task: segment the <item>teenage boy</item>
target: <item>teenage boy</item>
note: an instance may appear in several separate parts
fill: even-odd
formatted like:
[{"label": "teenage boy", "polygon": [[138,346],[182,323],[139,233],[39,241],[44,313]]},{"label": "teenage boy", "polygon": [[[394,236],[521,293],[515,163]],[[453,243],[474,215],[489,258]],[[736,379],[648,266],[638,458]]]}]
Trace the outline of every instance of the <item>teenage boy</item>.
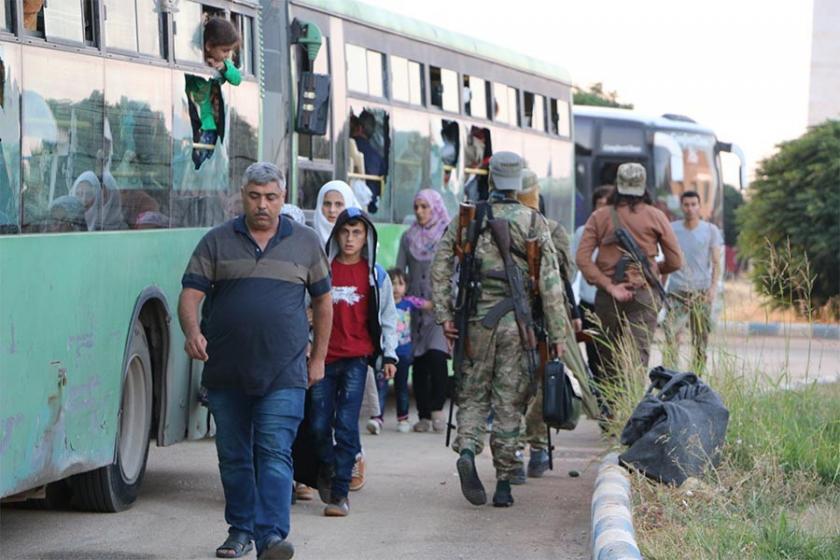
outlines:
[{"label": "teenage boy", "polygon": [[327,243],[327,256],[332,271],[333,320],[326,361],[325,378],[311,389],[312,404],[311,429],[321,464],[318,476],[319,495],[326,505],[325,516],[343,517],[349,514],[348,494],[353,466],[360,449],[358,422],[364,391],[368,365],[382,370],[385,379],[392,379],[396,371],[397,317],[390,280],[384,269],[375,262],[377,235],[373,224],[364,212],[356,208],[348,208],[339,215]]}]

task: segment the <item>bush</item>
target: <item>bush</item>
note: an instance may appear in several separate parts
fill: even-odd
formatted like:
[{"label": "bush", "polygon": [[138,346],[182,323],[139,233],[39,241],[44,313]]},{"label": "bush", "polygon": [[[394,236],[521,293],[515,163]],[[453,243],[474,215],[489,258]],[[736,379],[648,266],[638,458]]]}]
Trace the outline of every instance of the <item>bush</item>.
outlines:
[{"label": "bush", "polygon": [[783,264],[794,270],[806,271],[812,281],[811,300],[816,308],[840,299],[840,194],[840,121],[830,121],[810,129],[802,137],[781,144],[776,154],[760,163],[745,204],[737,212],[740,229],[739,246],[743,255],[751,259],[753,266],[753,280],[758,291],[771,298],[776,306],[803,310],[795,285],[789,281],[779,281],[780,275],[773,273],[773,254],[792,258]]},{"label": "bush", "polygon": [[740,191],[729,184],[724,184],[724,229],[723,233],[724,241],[725,246],[733,247],[737,245],[739,230],[736,218],[736,212],[744,203],[744,198]]}]

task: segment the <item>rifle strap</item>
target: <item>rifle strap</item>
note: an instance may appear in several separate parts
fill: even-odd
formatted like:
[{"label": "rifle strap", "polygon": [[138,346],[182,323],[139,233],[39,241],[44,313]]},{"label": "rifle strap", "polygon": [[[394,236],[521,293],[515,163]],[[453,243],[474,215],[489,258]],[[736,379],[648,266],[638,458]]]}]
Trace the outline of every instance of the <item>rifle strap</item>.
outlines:
[{"label": "rifle strap", "polygon": [[512,297],[506,297],[495,304],[489,311],[481,322],[483,326],[489,329],[495,328],[503,316],[515,309]]}]

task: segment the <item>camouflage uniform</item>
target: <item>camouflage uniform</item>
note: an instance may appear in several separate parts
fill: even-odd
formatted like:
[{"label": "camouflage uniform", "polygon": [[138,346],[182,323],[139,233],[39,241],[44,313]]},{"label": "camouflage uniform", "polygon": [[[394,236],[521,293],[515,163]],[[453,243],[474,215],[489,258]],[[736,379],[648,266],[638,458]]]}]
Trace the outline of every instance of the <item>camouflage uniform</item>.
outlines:
[{"label": "camouflage uniform", "polygon": [[[480,263],[481,289],[474,314],[469,319],[468,354],[465,358],[457,416],[458,434],[452,449],[458,452],[468,449],[477,455],[482,452],[487,419],[492,407],[494,419],[490,443],[498,480],[509,480],[517,467],[516,450],[520,432],[520,423],[528,394],[530,380],[527,374],[527,365],[513,312],[506,313],[493,328],[481,323],[495,305],[509,296],[507,281],[487,276],[490,271],[504,270],[504,263],[489,230],[485,229],[479,237],[474,254]],[[569,328],[564,307],[563,284],[558,272],[558,261],[547,223],[540,217],[532,221],[534,211],[513,199],[500,199],[497,195],[491,203],[494,218],[507,220],[510,225],[512,256],[515,264],[521,268],[523,277],[527,279],[527,262],[513,251],[525,253],[525,241],[530,237],[536,238],[541,249],[541,276],[539,283],[548,334],[552,343],[564,340]],[[452,277],[458,221],[456,216],[443,237],[431,268],[433,287],[432,299],[437,322],[453,321],[451,276]]]},{"label": "camouflage uniform", "polygon": [[[565,349],[562,361],[572,372],[578,380],[581,387],[584,411],[590,418],[597,418],[599,414],[597,402],[589,389],[589,375],[586,368],[586,364],[579,347],[573,330],[568,328],[564,342]],[[530,445],[532,450],[547,450],[548,444],[548,434],[542,413],[543,393],[541,383],[524,417],[525,430],[519,448],[523,449],[526,442]],[[561,266],[560,271],[565,271],[568,275],[572,274],[571,262],[569,257],[570,239],[564,227],[554,220],[545,219],[551,232],[551,238],[558,255],[558,261]],[[563,291],[563,308],[568,312],[571,304]],[[571,281],[571,278],[565,278],[561,275],[561,279]]]}]

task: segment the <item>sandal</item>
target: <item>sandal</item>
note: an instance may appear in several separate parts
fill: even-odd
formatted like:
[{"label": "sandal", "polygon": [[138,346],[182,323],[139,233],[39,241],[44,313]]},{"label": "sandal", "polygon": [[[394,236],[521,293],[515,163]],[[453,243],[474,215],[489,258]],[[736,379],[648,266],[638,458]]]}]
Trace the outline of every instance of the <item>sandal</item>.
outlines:
[{"label": "sandal", "polygon": [[231,530],[226,540],[216,550],[216,557],[221,558],[239,558],[249,553],[253,548],[251,537],[248,533],[237,530]]}]

